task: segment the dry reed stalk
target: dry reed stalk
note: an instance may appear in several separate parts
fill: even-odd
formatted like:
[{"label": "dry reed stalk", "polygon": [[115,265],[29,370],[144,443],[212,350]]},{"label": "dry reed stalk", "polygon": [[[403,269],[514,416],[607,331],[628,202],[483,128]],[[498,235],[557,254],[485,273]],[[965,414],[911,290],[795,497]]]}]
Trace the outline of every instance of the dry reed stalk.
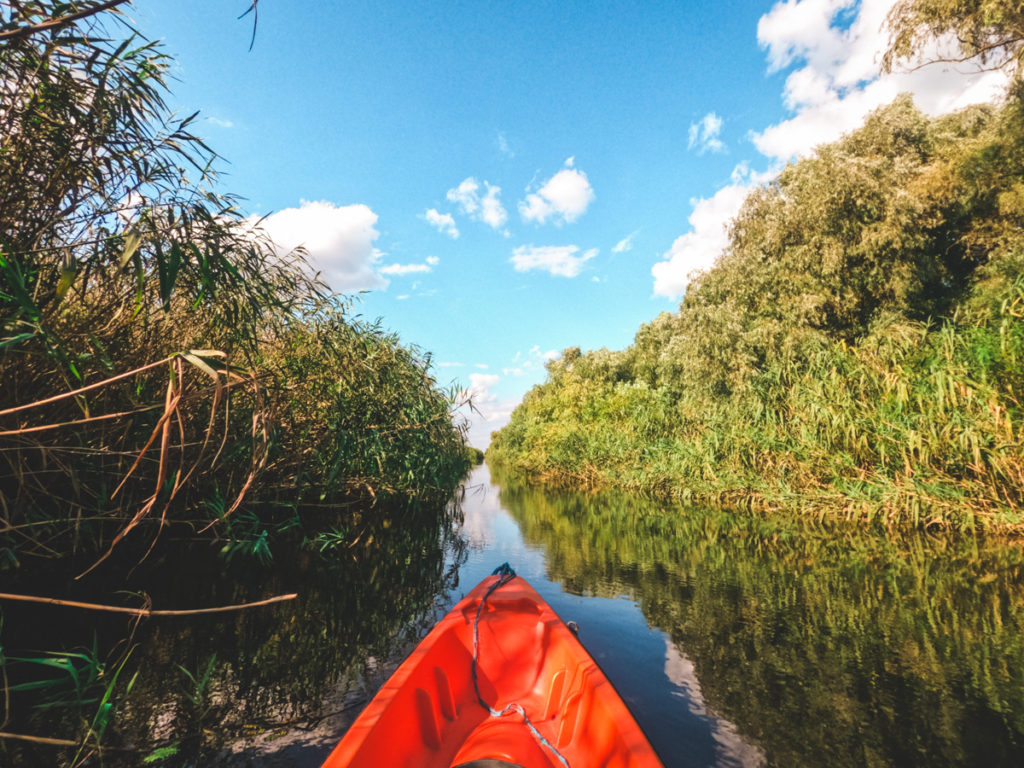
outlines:
[{"label": "dry reed stalk", "polygon": [[7,600],[76,608],[97,611],[127,614],[140,617],[163,616],[183,616],[232,612],[255,607],[259,607],[295,599],[299,594],[291,593],[277,596],[258,601],[210,608],[171,610],[164,609],[160,610],[145,608],[132,608],[50,598],[10,593],[0,593],[0,600]]}]

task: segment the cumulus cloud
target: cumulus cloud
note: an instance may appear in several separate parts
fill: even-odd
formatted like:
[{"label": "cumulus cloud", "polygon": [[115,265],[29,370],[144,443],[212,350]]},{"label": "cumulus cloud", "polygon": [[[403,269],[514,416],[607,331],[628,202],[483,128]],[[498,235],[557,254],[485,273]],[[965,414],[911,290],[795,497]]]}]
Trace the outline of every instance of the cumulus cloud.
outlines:
[{"label": "cumulus cloud", "polygon": [[561,353],[553,349],[545,351],[538,345],[534,345],[526,355],[519,351],[513,360],[514,365],[502,369],[503,375],[519,377],[525,376],[541,368],[548,362],[559,358]]},{"label": "cumulus cloud", "polygon": [[471,373],[469,376],[471,384],[468,390],[475,412],[464,407],[458,417],[464,419],[468,427],[468,442],[472,445],[483,448],[489,444],[491,433],[507,424],[513,411],[522,398],[501,398],[492,390],[502,378],[496,374]]},{"label": "cumulus cloud", "polygon": [[655,294],[675,299],[684,293],[693,273],[711,267],[728,242],[727,224],[736,214],[750,190],[747,185],[730,185],[720,189],[711,198],[692,200],[693,210],[689,218],[690,231],[675,240],[670,250],[662,256],[662,260],[652,267]]},{"label": "cumulus cloud", "polygon": [[[895,0],[783,0],[760,19],[757,34],[759,43],[766,50],[770,71],[794,67],[785,82],[783,100],[793,116],[752,136],[755,146],[764,156],[783,161],[809,152],[818,144],[829,142],[858,127],[869,112],[892,101],[900,93],[911,93],[918,107],[933,116],[972,104],[995,100],[1004,90],[1008,79],[1002,71],[980,72],[973,66],[936,63],[883,75],[879,73],[881,56],[889,40],[884,21]],[[950,40],[936,42],[921,54],[924,61],[952,52]]]},{"label": "cumulus cloud", "polygon": [[557,224],[573,222],[583,214],[596,197],[586,174],[574,167],[574,157],[566,159],[565,167],[545,182],[536,192],[530,193],[518,205],[519,213],[525,221],[534,221],[541,224],[550,219]]},{"label": "cumulus cloud", "polygon": [[449,236],[453,239],[457,239],[460,234],[452,214],[442,214],[435,209],[431,208],[426,211],[423,217],[428,223],[440,232]]},{"label": "cumulus cloud", "polygon": [[724,145],[719,137],[724,121],[713,112],[709,112],[699,121],[690,125],[688,140],[688,148],[697,150],[698,154],[703,154],[708,151],[717,152],[724,150]]},{"label": "cumulus cloud", "polygon": [[[379,217],[365,204],[339,206],[327,201],[302,201],[298,208],[288,208],[269,215],[258,224],[269,236],[280,254],[285,254],[299,247],[306,248],[310,265],[335,291],[346,292],[385,288],[390,282],[378,272],[377,265],[383,254],[373,246],[380,234],[374,227]],[[256,217],[251,217],[249,222],[256,224]]]},{"label": "cumulus cloud", "polygon": [[735,168],[732,175],[732,183],[718,190],[712,197],[691,200],[693,210],[688,220],[690,231],[675,240],[670,250],[662,256],[662,260],[652,267],[655,294],[677,299],[683,294],[694,272],[705,270],[711,267],[728,243],[728,225],[738,212],[751,190],[771,177],[772,173],[752,174],[744,163]]},{"label": "cumulus cloud", "polygon": [[515,248],[511,261],[517,271],[524,272],[536,269],[546,271],[553,275],[568,277],[576,277],[580,272],[584,263],[597,255],[599,249],[590,249],[578,257],[579,247],[574,245],[562,246],[544,246],[538,247],[530,245]]},{"label": "cumulus cloud", "polygon": [[457,204],[461,213],[486,224],[496,230],[501,229],[507,221],[507,213],[500,201],[500,187],[492,185],[486,181],[483,182],[484,194],[480,195],[481,187],[476,178],[470,177],[460,183],[458,187],[448,190],[446,199]]}]

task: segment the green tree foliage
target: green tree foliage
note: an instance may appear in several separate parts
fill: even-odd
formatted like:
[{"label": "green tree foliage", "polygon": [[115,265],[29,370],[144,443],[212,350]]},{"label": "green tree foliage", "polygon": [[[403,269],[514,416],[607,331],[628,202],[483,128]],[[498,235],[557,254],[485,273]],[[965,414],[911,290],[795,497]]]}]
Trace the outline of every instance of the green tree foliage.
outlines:
[{"label": "green tree foliage", "polygon": [[492,458],[576,482],[606,482],[675,495],[836,510],[848,516],[926,523],[1019,525],[1024,479],[1021,355],[1024,350],[1024,240],[1020,234],[1024,207],[1024,122],[1019,100],[999,108],[982,106],[930,120],[904,96],[870,116],[861,129],[799,161],[749,197],[732,227],[730,243],[716,265],[693,281],[677,314],[664,313],[638,332],[632,348],[567,355],[549,366],[549,379],[530,393],[493,443]]},{"label": "green tree foliage", "polygon": [[378,328],[352,321],[347,303],[315,279],[302,253],[279,254],[261,231],[242,218],[232,197],[217,191],[216,154],[191,131],[194,116],[178,120],[164,104],[169,61],[156,44],[142,41],[117,9],[94,13],[111,4],[36,1],[0,4],[0,450],[0,560],[9,565],[25,552],[54,555],[67,544],[49,541],[71,531],[78,543],[106,547],[146,520],[190,519],[210,508],[227,517],[245,502],[322,500],[354,493],[447,494],[466,469],[462,436],[449,421],[454,393],[439,389],[429,371],[429,358]]},{"label": "green tree foliage", "polygon": [[1018,79],[1024,65],[1024,8],[1020,3],[1003,0],[901,0],[891,10],[887,20],[891,35],[889,46],[883,57],[883,67],[890,72],[898,61],[910,59],[932,40],[951,34],[960,48],[961,56],[951,59],[957,62],[977,58],[983,66],[1007,67]]}]

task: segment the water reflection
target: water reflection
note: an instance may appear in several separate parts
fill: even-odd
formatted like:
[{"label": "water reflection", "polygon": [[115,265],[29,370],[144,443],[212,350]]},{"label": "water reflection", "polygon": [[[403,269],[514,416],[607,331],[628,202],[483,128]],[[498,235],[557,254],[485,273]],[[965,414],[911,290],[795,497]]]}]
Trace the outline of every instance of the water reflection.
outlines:
[{"label": "water reflection", "polygon": [[[703,764],[837,765],[841,766],[1024,765],[1024,561],[1020,546],[919,535],[896,541],[867,538],[855,531],[828,530],[711,510],[688,509],[670,511],[627,495],[558,493],[538,489],[509,474],[495,471],[501,503],[514,517],[528,546],[545,552],[548,575],[570,593],[593,596],[629,595],[651,626],[671,637],[669,652],[660,660],[679,700],[694,717],[718,713],[710,728],[715,756]],[[662,697],[657,676],[647,677],[648,690],[633,693],[654,742],[661,727],[647,708]],[[633,657],[611,676],[618,687],[634,687],[641,662]],[[701,764],[681,753],[669,755],[656,744],[668,764]]]},{"label": "water reflection", "polygon": [[[0,603],[0,649],[9,658],[42,649],[97,647],[105,659],[132,645],[125,673],[138,676],[107,732],[103,766],[135,765],[161,747],[175,750],[152,765],[317,766],[384,680],[443,612],[503,560],[511,563],[565,619],[578,621],[581,640],[611,679],[668,766],[1024,766],[1024,557],[1019,546],[919,535],[897,541],[713,510],[664,508],[628,495],[552,492],[483,465],[470,477],[461,500],[447,510],[379,510],[352,514],[349,529],[360,532],[326,558],[309,547],[278,551],[269,568],[244,560],[227,563],[208,547],[155,553],[128,576],[128,589],[147,593],[158,607],[177,608],[238,603],[295,591],[298,601],[229,615],[133,621],[39,606]],[[4,590],[93,601],[122,587],[125,571],[98,571],[83,583],[70,581],[80,563],[5,576]],[[62,737],[76,732],[98,704],[33,709],[33,693],[15,692],[7,731]],[[72,751],[0,741],[0,765],[69,765]],[[25,665],[8,664],[12,684],[28,678]]]},{"label": "water reflection", "polygon": [[[502,560],[508,560],[566,620],[578,621],[580,639],[610,678],[667,766],[732,766],[747,768],[766,764],[759,749],[741,736],[740,731],[706,702],[691,663],[667,634],[651,624],[635,601],[637,594],[630,579],[611,574],[592,557],[588,516],[588,496],[556,493],[529,487],[497,470],[492,483],[486,466],[472,475],[464,505],[465,527],[474,532],[478,545],[460,569],[460,582],[472,586]],[[563,566],[566,556],[577,558],[585,573],[577,574]],[[628,572],[633,559],[618,569],[619,574]],[[608,534],[614,539],[619,532],[611,530]],[[596,525],[607,521],[595,518]]]},{"label": "water reflection", "polygon": [[[123,618],[43,607],[4,603],[2,646],[9,657],[26,656],[36,649],[71,649],[91,646],[95,635],[100,657],[115,658],[126,642],[133,646],[122,676],[136,675],[129,696],[120,687],[117,712],[104,739],[103,766],[138,766],[147,755],[164,755],[155,765],[319,765],[345,728],[407,652],[434,621],[455,578],[449,565],[459,562],[459,543],[445,517],[436,510],[376,509],[348,521],[361,536],[325,556],[310,547],[278,548],[269,567],[238,559],[228,564],[207,546],[173,549],[174,557],[153,556],[131,574],[127,588],[146,592],[157,607],[189,607],[233,604],[296,591],[298,600],[232,614],[149,619],[137,627]],[[59,737],[76,734],[81,718],[91,718],[98,705],[94,700],[79,706],[34,708],[45,701],[32,691],[12,695],[9,731]],[[5,742],[0,765],[71,765],[75,751]],[[46,574],[21,575],[29,583],[11,584],[12,591],[65,596],[71,579],[51,568]],[[39,677],[39,669],[25,664],[8,664],[12,682]],[[94,583],[80,589],[113,594]]]}]

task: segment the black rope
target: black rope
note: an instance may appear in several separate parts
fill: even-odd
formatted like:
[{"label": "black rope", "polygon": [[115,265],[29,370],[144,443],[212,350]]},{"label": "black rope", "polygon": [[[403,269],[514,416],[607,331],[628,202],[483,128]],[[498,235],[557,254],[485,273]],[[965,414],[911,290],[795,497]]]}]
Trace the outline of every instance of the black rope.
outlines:
[{"label": "black rope", "polygon": [[570,768],[568,761],[536,728],[521,705],[514,702],[507,705],[502,710],[496,710],[485,701],[479,689],[478,674],[479,632],[479,620],[484,607],[488,599],[497,589],[513,580],[516,576],[514,569],[506,562],[493,571],[492,575],[500,576],[488,589],[478,605],[473,626],[473,654],[471,672],[475,692],[479,702],[493,717],[501,717],[511,712],[516,712],[522,716],[524,722],[541,745],[547,748],[555,755],[565,768]]}]

